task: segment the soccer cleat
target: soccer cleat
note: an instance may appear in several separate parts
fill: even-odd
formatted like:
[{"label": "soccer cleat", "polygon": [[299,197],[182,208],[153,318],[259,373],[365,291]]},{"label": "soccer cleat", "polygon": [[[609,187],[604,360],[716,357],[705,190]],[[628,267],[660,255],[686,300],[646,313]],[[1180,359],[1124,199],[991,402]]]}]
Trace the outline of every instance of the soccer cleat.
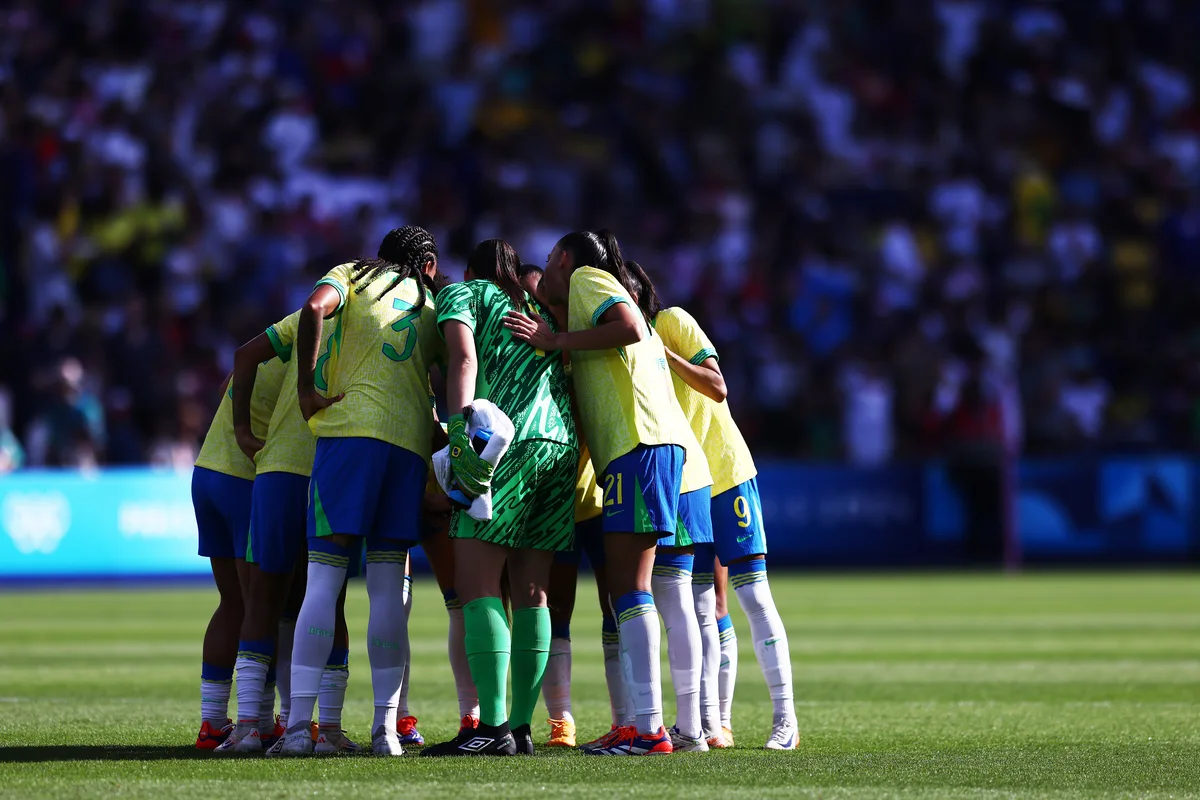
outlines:
[{"label": "soccer cleat", "polygon": [[423,735],[416,728],[417,718],[413,716],[406,716],[397,720],[397,731],[401,744],[407,746],[423,746],[425,742]]},{"label": "soccer cleat", "polygon": [[715,749],[726,749],[734,747],[731,728],[723,727],[720,732],[708,737],[707,742],[710,748]]},{"label": "soccer cleat", "polygon": [[314,755],[333,755],[357,753],[361,750],[360,746],[348,738],[341,729],[323,729],[318,731],[318,736],[314,746]]},{"label": "soccer cleat", "polygon": [[522,725],[512,729],[512,734],[515,742],[517,755],[526,755],[533,756],[535,752],[530,725]]},{"label": "soccer cleat", "polygon": [[565,747],[572,748],[576,746],[576,728],[575,723],[571,720],[565,720],[547,719],[551,729],[550,738],[546,746],[553,747]]},{"label": "soccer cleat", "polygon": [[480,718],[470,715],[464,715],[461,719],[459,732],[460,734],[468,730],[474,730],[478,728],[480,724]]},{"label": "soccer cleat", "polygon": [[605,745],[615,738],[622,726],[612,725],[607,733],[596,739],[578,746],[580,750],[585,750]]},{"label": "soccer cleat", "polygon": [[772,750],[793,750],[797,747],[799,738],[798,731],[795,721],[790,718],[785,718],[775,723],[771,735],[765,744],[763,749]]},{"label": "soccer cleat", "polygon": [[239,724],[214,751],[221,754],[262,752],[263,746],[257,726]]},{"label": "soccer cleat", "polygon": [[269,758],[281,756],[282,755],[286,737],[281,735],[265,752],[264,755]]},{"label": "soccer cleat", "polygon": [[233,731],[234,727],[231,720],[227,720],[225,725],[219,729],[215,728],[208,720],[204,720],[197,737],[195,747],[202,750],[214,750],[225,741]]},{"label": "soccer cleat", "polygon": [[269,751],[283,738],[286,732],[286,727],[282,722],[280,716],[276,714],[273,729],[269,735],[262,736],[262,742],[263,748]]},{"label": "soccer cleat", "polygon": [[279,755],[291,757],[311,756],[314,752],[314,742],[311,725],[308,721],[290,725],[285,734]]},{"label": "soccer cleat", "polygon": [[601,756],[617,756],[621,755],[640,756],[666,755],[674,752],[670,737],[664,727],[660,727],[655,735],[644,736],[638,732],[635,726],[627,726],[614,731],[606,744],[594,746],[583,750],[586,754]]},{"label": "soccer cleat", "polygon": [[697,738],[687,737],[680,732],[677,726],[673,726],[669,732],[672,748],[672,752],[709,752],[709,747],[708,743],[704,737]]},{"label": "soccer cleat", "polygon": [[379,726],[375,731],[372,737],[372,742],[371,749],[373,754],[383,756],[399,756],[403,755],[403,750],[398,737],[395,731],[386,729],[384,726]]},{"label": "soccer cleat", "polygon": [[518,747],[513,734],[506,723],[498,726],[489,726],[480,724],[475,728],[464,728],[453,740],[424,748],[420,755],[424,757],[498,756],[512,756],[518,754]]}]

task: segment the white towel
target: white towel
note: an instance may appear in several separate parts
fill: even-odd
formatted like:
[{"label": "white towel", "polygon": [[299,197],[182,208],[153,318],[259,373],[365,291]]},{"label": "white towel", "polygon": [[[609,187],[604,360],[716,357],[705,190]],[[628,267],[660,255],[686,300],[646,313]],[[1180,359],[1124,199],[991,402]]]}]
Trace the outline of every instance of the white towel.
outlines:
[{"label": "white towel", "polygon": [[[467,432],[480,457],[495,468],[507,450],[515,434],[514,426],[505,413],[487,399],[476,399],[466,414]],[[459,489],[452,476],[448,446],[433,455],[432,461],[436,479],[443,490],[452,501],[465,508],[468,515],[479,522],[492,519],[492,496],[490,490],[472,500]]]}]

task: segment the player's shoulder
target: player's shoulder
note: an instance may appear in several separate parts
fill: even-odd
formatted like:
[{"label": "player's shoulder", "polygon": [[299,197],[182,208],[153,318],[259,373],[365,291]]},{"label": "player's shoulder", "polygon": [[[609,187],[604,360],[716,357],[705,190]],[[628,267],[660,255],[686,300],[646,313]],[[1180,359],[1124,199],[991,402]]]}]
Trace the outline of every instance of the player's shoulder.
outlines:
[{"label": "player's shoulder", "polygon": [[617,278],[607,271],[595,267],[585,266],[576,269],[570,278],[570,290],[576,290],[609,291],[626,297],[628,294]]},{"label": "player's shoulder", "polygon": [[681,307],[677,306],[661,309],[656,316],[656,326],[663,324],[682,329],[698,329],[699,325],[695,319],[688,311]]}]

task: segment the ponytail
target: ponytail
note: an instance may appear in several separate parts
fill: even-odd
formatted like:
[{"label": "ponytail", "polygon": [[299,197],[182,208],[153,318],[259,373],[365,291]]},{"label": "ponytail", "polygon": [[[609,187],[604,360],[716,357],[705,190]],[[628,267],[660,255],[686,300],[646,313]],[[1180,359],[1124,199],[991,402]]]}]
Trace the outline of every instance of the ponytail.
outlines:
[{"label": "ponytail", "polygon": [[662,305],[653,282],[637,261],[629,260],[624,262],[625,269],[636,289],[630,293],[637,299],[638,306],[649,322],[653,323],[657,315],[662,310]]}]

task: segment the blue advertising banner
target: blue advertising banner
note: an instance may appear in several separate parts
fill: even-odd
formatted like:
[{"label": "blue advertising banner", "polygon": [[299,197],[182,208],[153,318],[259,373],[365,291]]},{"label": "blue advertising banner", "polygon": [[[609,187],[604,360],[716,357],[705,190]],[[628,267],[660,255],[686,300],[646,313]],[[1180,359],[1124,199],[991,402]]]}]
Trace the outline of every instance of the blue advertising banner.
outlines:
[{"label": "blue advertising banner", "polygon": [[[112,470],[95,473],[32,471],[0,477],[0,581],[69,578],[73,579],[208,575],[208,562],[196,555],[196,526],[190,500],[190,473],[146,470]],[[963,560],[967,530],[963,500],[939,463],[913,464],[874,469],[785,463],[764,464],[758,478],[772,564],[783,566],[892,566],[953,565]],[[1200,556],[1200,521],[1193,498],[1200,489],[1200,461],[1189,457],[1153,456],[1036,460],[1019,465],[1015,504],[1015,527],[1023,560],[1030,563],[1183,561]],[[422,550],[413,550],[415,569],[426,566]]]},{"label": "blue advertising banner", "polygon": [[89,475],[76,472],[32,471],[7,475],[0,480],[0,578],[103,577],[209,574],[208,561],[197,556],[197,532],[190,494],[190,473],[143,470],[110,470]]}]

